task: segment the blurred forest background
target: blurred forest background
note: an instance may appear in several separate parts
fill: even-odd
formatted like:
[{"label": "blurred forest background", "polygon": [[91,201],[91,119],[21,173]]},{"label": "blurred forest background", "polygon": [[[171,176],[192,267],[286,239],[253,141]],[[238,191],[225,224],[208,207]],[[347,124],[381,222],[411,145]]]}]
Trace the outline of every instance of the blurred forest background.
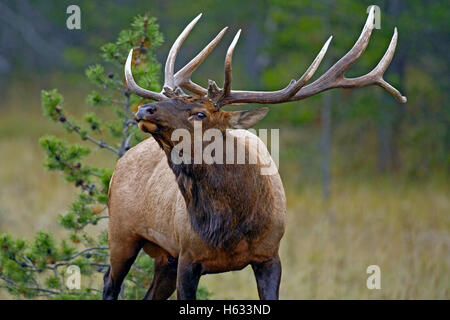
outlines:
[{"label": "blurred forest background", "polygon": [[[74,188],[63,182],[56,173],[47,173],[43,166],[44,154],[37,142],[44,133],[60,134],[64,131],[41,116],[40,91],[56,87],[65,95],[66,109],[76,116],[87,110],[86,95],[90,90],[83,73],[87,66],[99,62],[99,46],[115,38],[118,32],[128,26],[133,16],[147,12],[157,18],[165,41],[156,54],[162,64],[173,41],[188,22],[200,12],[205,14],[184,44],[177,60],[177,67],[183,66],[225,26],[230,27],[221,43],[193,75],[194,81],[206,87],[208,78],[223,82],[223,62],[226,50],[235,32],[242,27],[242,34],[233,58],[233,85],[234,89],[277,90],[302,74],[330,35],[334,36],[324,62],[316,73],[317,77],[349,50],[359,35],[366,18],[368,5],[376,4],[381,8],[381,28],[374,31],[366,51],[346,76],[357,76],[369,72],[383,56],[396,25],[400,33],[396,53],[384,77],[408,98],[407,104],[401,105],[379,87],[348,90],[335,89],[306,100],[273,106],[259,128],[280,128],[280,171],[287,192],[288,206],[287,228],[280,252],[284,267],[280,298],[288,299],[365,298],[450,298],[450,211],[449,186],[450,144],[448,94],[450,87],[448,74],[450,22],[448,2],[444,0],[338,1],[297,0],[225,1],[138,0],[88,1],[1,0],[0,5],[0,167],[0,230],[26,237],[41,229],[62,234],[55,218],[74,198]],[[213,294],[213,298],[258,298],[251,270],[247,267],[244,271],[203,277],[202,282]],[[372,264],[381,266],[382,290],[369,290],[366,286],[366,267]],[[68,30],[66,8],[73,3],[81,7],[81,30]],[[115,160],[100,151],[89,156],[92,162],[113,168]]]}]

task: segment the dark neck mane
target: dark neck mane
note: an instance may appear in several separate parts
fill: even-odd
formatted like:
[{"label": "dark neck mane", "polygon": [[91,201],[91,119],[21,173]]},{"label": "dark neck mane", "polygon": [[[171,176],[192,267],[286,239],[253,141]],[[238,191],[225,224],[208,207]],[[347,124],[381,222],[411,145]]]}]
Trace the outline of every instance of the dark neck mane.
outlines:
[{"label": "dark neck mane", "polygon": [[271,203],[271,195],[268,191],[267,176],[261,176],[257,165],[218,164],[206,165],[185,164],[175,165],[169,159],[169,164],[176,176],[180,190],[184,197],[193,229],[200,237],[204,241],[215,248],[223,248],[233,246],[246,237],[251,237],[263,231],[266,227]]}]

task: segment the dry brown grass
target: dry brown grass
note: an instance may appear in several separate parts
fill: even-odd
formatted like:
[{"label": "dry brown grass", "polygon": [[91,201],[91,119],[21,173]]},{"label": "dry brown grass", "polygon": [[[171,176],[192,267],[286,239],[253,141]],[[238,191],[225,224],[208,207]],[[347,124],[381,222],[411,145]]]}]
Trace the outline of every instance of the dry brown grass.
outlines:
[{"label": "dry brown grass", "polygon": [[[283,264],[283,274],[281,288],[281,298],[288,299],[449,299],[449,272],[450,263],[449,254],[450,241],[449,226],[450,228],[448,190],[444,191],[437,185],[415,186],[400,186],[395,183],[380,182],[371,185],[338,183],[335,187],[335,192],[329,208],[324,207],[320,197],[320,191],[316,186],[294,195],[290,194],[286,233],[281,246],[281,257]],[[216,298],[234,298],[253,299],[257,298],[255,285],[251,269],[247,268],[243,271],[206,277],[202,282],[215,293]],[[373,264],[380,266],[382,275],[381,290],[369,290],[366,286],[366,267]]]},{"label": "dry brown grass", "polygon": [[[337,178],[333,185],[333,196],[328,206],[324,206],[318,185],[294,187],[289,184],[291,176],[285,174],[288,202],[287,229],[281,245],[281,257],[283,264],[283,274],[281,288],[281,299],[433,299],[449,299],[450,235],[450,204],[448,182],[431,179],[423,183],[406,183],[404,179],[380,178],[367,181],[352,181]],[[65,183],[58,174],[46,172],[42,165],[44,156],[38,144],[38,137],[50,131],[61,133],[40,116],[39,107],[34,105],[35,112],[20,112],[16,110],[3,110],[0,115],[0,232],[8,232],[18,236],[30,237],[38,230],[50,230],[58,235],[63,234],[56,221],[56,216],[65,210],[75,196],[73,187]],[[241,271],[203,277],[200,283],[207,286],[214,294],[213,298],[253,299],[257,298],[255,282],[250,267]],[[380,265],[382,275],[381,290],[370,290],[366,288],[366,267],[372,264]],[[113,159],[103,152],[94,153],[92,160],[113,166]]]}]

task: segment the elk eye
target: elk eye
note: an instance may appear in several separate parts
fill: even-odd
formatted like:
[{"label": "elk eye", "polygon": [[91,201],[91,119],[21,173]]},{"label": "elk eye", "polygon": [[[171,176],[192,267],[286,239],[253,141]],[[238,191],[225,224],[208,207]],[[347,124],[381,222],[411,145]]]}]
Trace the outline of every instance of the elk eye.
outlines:
[{"label": "elk eye", "polygon": [[198,119],[202,119],[206,118],[206,114],[202,112],[199,112],[195,113],[195,115]]},{"label": "elk eye", "polygon": [[192,120],[202,120],[206,118],[206,114],[203,112],[198,112],[194,113],[187,119],[191,121]]}]

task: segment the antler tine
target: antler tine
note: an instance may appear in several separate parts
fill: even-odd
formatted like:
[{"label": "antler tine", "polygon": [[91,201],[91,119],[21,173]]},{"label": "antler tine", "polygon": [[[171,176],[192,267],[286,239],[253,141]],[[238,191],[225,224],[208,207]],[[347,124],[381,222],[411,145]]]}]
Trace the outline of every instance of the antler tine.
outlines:
[{"label": "antler tine", "polygon": [[[192,74],[205,59],[221,40],[228,27],[223,28],[216,37],[195,57],[186,65],[174,75],[174,67],[177,54],[182,44],[203,14],[199,14],[194,20],[189,23],[175,41],[170,50],[166,61],[165,70],[165,80],[162,93],[158,93],[149,91],[138,86],[134,80],[131,72],[132,50],[130,51],[125,68],[125,75],[129,89],[133,92],[145,98],[156,100],[163,100],[175,94],[182,94],[180,87],[184,88],[194,93],[202,96],[206,95],[207,91],[208,90],[193,82],[190,78]],[[176,91],[178,87],[178,93]]]},{"label": "antler tine", "polygon": [[333,36],[330,36],[323,46],[321,50],[311,65],[297,82],[296,89],[291,91],[292,96],[296,94],[311,78],[315,73],[320,65],[326,53]]},{"label": "antler tine", "polygon": [[138,86],[133,77],[131,70],[131,66],[133,53],[133,49],[131,49],[127,58],[124,71],[125,71],[125,77],[128,89],[132,92],[144,98],[155,100],[159,100],[157,101],[168,99],[163,94],[144,89],[139,86]]},{"label": "antler tine", "polygon": [[232,58],[235,47],[239,39],[241,33],[241,29],[239,29],[229,47],[226,54],[225,63],[225,77],[223,90],[223,94],[224,96],[228,96],[229,95],[231,90],[232,74]]},{"label": "antler tine", "polygon": [[203,96],[207,94],[207,89],[195,83],[191,80],[188,81],[188,82],[180,84],[181,87],[191,92],[200,96]]},{"label": "antler tine", "polygon": [[394,55],[398,36],[397,29],[394,29],[394,33],[389,46],[385,54],[376,67],[370,72],[363,76],[355,78],[346,78],[343,73],[361,56],[368,44],[373,27],[373,23],[374,7],[372,7],[362,32],[352,49],[337,62],[324,74],[314,82],[301,89],[290,101],[300,100],[332,88],[354,88],[367,86],[375,84],[383,88],[395,97],[400,103],[407,103],[407,98],[383,79],[383,75],[390,63]]},{"label": "antler tine", "polygon": [[394,33],[388,48],[385,53],[383,57],[375,68],[369,73],[363,76],[355,78],[346,78],[344,77],[341,81],[340,86],[345,87],[359,87],[366,86],[372,84],[376,84],[383,88],[394,96],[399,102],[403,103],[407,103],[407,98],[401,94],[398,90],[384,80],[383,77],[384,74],[391,62],[394,55],[397,42],[398,35],[397,28],[394,28]]},{"label": "antler tine", "polygon": [[328,75],[342,76],[347,69],[352,65],[353,65],[366,49],[370,39],[371,34],[373,29],[374,13],[375,10],[373,6],[369,12],[366,22],[360,36],[350,51],[349,51],[324,74],[317,80],[322,79],[327,79]]},{"label": "antler tine", "polygon": [[[333,36],[330,36],[323,46],[314,60],[303,75],[297,80],[293,80],[283,89],[276,91],[267,92],[249,91],[231,91],[231,57],[235,44],[230,45],[231,50],[230,57],[227,53],[227,57],[225,69],[226,79],[223,91],[223,95],[217,103],[218,106],[234,103],[250,103],[254,102],[267,104],[270,103],[278,103],[285,102],[296,94],[310,79],[314,75],[325,55]],[[227,76],[229,86],[227,94]]]},{"label": "antler tine", "polygon": [[401,103],[407,103],[407,97],[402,95],[399,91],[383,79],[384,72],[386,71],[390,64],[392,60],[394,55],[397,42],[398,32],[397,34],[397,29],[395,26],[394,30],[394,34],[391,40],[391,42],[385,54],[380,62],[377,66],[372,72],[378,76],[377,83],[379,86],[383,88],[390,93]]},{"label": "antler tine", "polygon": [[192,74],[206,58],[212,51],[220,41],[228,28],[229,27],[224,27],[219,33],[210,43],[187,64],[180,70],[176,73],[174,81],[176,86],[180,86],[194,93],[202,96],[208,93],[206,89],[192,82],[191,79]]},{"label": "antler tine", "polygon": [[201,13],[189,23],[175,41],[172,46],[167,57],[165,68],[165,78],[164,87],[167,87],[173,90],[175,86],[174,67],[177,54],[182,44],[202,15]]}]

